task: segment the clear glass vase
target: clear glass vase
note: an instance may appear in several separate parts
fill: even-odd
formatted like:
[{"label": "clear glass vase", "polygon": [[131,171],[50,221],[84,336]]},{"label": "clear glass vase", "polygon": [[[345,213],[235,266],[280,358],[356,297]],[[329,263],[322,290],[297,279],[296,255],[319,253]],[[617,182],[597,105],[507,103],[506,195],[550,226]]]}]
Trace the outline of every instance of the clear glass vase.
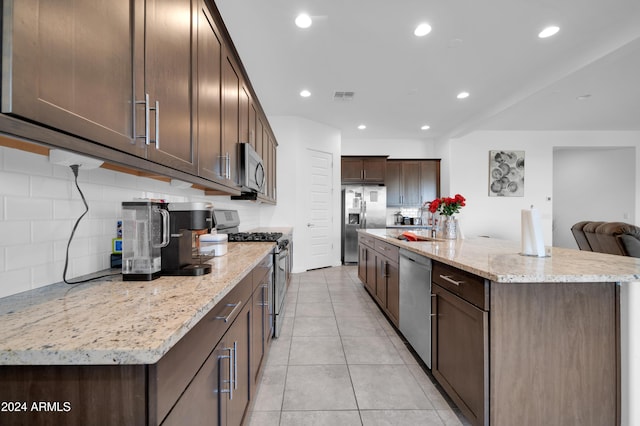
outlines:
[{"label": "clear glass vase", "polygon": [[457,219],[452,216],[444,216],[443,219],[442,229],[443,234],[443,238],[448,239],[457,239]]}]

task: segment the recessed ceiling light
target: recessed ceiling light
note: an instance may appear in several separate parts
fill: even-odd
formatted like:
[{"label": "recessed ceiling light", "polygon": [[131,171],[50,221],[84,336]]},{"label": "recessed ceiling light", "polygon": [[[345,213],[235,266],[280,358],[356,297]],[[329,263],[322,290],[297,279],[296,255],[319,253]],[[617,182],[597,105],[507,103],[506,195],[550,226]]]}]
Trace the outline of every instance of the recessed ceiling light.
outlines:
[{"label": "recessed ceiling light", "polygon": [[358,127],[359,130],[363,130],[366,129],[366,125],[362,124],[361,123]]},{"label": "recessed ceiling light", "polygon": [[430,25],[427,23],[422,23],[418,25],[414,31],[414,35],[418,36],[419,37],[425,36],[430,33],[432,29]]},{"label": "recessed ceiling light", "polygon": [[311,96],[311,92],[308,90],[305,89],[301,91],[300,94],[301,97],[307,97]]},{"label": "recessed ceiling light", "polygon": [[308,28],[312,25],[312,21],[311,17],[307,14],[306,13],[302,13],[297,16],[295,20],[295,24],[300,28]]},{"label": "recessed ceiling light", "polygon": [[550,37],[554,35],[558,32],[560,28],[556,26],[549,26],[545,28],[538,34],[539,39],[540,38],[546,38]]},{"label": "recessed ceiling light", "polygon": [[583,94],[585,95],[581,95],[575,98],[578,100],[581,101],[588,100],[591,96],[591,94]]},{"label": "recessed ceiling light", "polygon": [[469,97],[470,96],[469,92],[463,91],[464,92],[460,92],[457,96],[457,99],[464,99]]},{"label": "recessed ceiling light", "polygon": [[430,126],[428,125],[423,125],[422,127],[421,125],[421,130],[426,130],[430,129]]}]

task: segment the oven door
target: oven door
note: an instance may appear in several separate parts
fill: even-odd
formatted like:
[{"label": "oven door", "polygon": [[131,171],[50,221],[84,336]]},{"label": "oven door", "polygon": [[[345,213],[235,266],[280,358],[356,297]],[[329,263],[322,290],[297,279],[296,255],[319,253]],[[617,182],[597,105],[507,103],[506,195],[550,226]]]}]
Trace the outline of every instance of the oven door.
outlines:
[{"label": "oven door", "polygon": [[289,251],[287,247],[275,254],[274,277],[274,337],[279,337],[284,318],[285,300],[287,288],[287,284],[289,273],[288,269],[289,267]]}]

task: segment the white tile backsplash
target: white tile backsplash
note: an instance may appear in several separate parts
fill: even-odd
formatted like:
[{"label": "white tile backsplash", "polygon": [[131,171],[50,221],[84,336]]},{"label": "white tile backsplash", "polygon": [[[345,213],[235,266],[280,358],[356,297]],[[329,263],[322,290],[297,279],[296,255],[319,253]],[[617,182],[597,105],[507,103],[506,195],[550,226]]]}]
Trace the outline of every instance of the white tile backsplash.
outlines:
[{"label": "white tile backsplash", "polygon": [[26,197],[30,195],[30,179],[28,175],[18,175],[13,173],[0,171],[0,194],[7,196],[11,195],[18,196],[22,196]]},{"label": "white tile backsplash", "polygon": [[[74,176],[69,168],[50,164],[47,157],[0,146],[0,297],[28,290],[61,281],[67,243],[74,223],[85,210],[74,183]],[[109,268],[111,241],[116,235],[116,223],[121,217],[121,202],[138,198],[161,198],[170,202],[199,201],[212,202],[218,209],[235,209],[239,211],[241,222],[240,230],[245,231],[260,226],[262,204],[246,201],[232,201],[229,196],[205,197],[203,191],[191,188],[181,189],[162,181],[116,172],[106,169],[100,169],[80,170],[78,182],[89,203],[89,212],[81,221],[70,248],[70,259],[67,278],[71,280],[78,276]]]},{"label": "white tile backsplash", "polygon": [[51,219],[53,216],[53,206],[54,200],[48,199],[41,199],[21,197],[5,197],[5,220],[11,221],[16,220],[34,220]]}]

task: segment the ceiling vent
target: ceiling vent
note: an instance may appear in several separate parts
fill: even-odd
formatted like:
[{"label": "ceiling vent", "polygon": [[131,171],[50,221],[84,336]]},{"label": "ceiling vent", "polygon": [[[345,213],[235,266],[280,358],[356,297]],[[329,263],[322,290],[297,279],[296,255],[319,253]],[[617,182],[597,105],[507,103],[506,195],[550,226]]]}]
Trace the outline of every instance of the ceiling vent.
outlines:
[{"label": "ceiling vent", "polygon": [[352,91],[335,91],[333,97],[334,101],[349,101],[353,100],[355,93]]}]

